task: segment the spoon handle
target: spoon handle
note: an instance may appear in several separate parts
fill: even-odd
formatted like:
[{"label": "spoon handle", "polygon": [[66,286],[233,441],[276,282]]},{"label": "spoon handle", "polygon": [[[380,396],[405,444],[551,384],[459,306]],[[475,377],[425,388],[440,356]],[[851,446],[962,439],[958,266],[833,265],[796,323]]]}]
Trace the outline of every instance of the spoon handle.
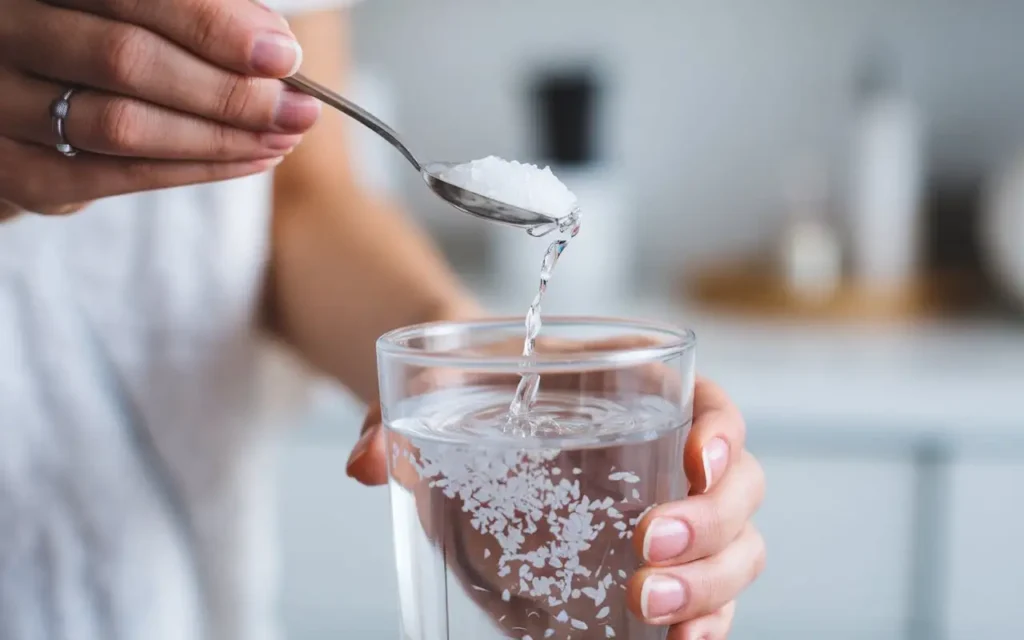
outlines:
[{"label": "spoon handle", "polygon": [[289,77],[282,79],[284,83],[305,94],[314,97],[351,117],[376,133],[383,138],[399,151],[418,171],[422,172],[422,167],[420,163],[411,152],[400,140],[396,132],[378,118],[359,106],[320,84],[300,74],[297,73]]}]

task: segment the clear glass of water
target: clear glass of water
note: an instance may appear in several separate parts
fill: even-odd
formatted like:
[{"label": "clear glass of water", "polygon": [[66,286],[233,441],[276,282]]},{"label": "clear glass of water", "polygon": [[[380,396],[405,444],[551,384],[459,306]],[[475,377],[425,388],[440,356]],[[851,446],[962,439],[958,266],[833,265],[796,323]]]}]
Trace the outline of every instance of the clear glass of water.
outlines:
[{"label": "clear glass of water", "polygon": [[[524,331],[521,319],[422,325],[393,331],[377,341],[381,397],[386,430],[394,537],[399,582],[402,640],[586,640],[595,639],[664,640],[667,630],[643,624],[626,609],[626,587],[640,562],[634,526],[653,505],[683,498],[688,490],[681,456],[692,418],[695,342],[692,332],[635,321],[585,318],[545,318],[544,331],[531,357],[521,356]],[[508,411],[522,378],[539,375],[539,387],[532,405],[518,412]]]}]

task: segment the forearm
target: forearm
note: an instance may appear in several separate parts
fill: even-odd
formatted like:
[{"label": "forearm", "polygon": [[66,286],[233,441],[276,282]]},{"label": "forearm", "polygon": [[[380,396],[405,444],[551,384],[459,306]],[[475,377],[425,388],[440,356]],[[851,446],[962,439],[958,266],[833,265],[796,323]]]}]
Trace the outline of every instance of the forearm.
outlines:
[{"label": "forearm", "polygon": [[279,194],[275,199],[272,257],[268,283],[267,307],[269,327],[314,366],[337,379],[365,400],[375,397],[377,389],[375,339],[392,328],[434,320],[463,318],[478,315],[478,309],[429,240],[390,204],[358,189],[339,186],[336,193],[324,188],[305,195]]},{"label": "forearm", "polygon": [[[348,130],[353,124],[338,113],[327,110],[304,140],[275,171],[272,255],[266,290],[267,325],[314,366],[331,375],[367,401],[375,397],[377,390],[375,340],[389,329],[416,323],[477,315],[477,309],[430,240],[393,205],[360,186],[354,172]],[[294,17],[289,23],[307,53],[303,72],[326,83],[344,88],[349,74],[347,16],[327,13]]]}]

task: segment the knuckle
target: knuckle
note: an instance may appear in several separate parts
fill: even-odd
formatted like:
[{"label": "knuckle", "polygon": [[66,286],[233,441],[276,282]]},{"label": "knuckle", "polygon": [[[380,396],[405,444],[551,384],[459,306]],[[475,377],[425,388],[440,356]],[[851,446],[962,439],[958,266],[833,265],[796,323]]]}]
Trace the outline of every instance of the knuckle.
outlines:
[{"label": "knuckle", "polygon": [[106,80],[118,89],[130,89],[136,87],[145,76],[152,65],[152,39],[141,29],[125,25],[118,25],[110,29],[100,50],[100,69]]},{"label": "knuckle", "polygon": [[760,508],[764,501],[767,485],[765,472],[762,464],[751,454],[747,451],[746,456],[753,471],[751,471],[755,489],[752,493],[753,503],[753,508],[755,511]]},{"label": "knuckle", "polygon": [[192,37],[194,45],[199,49],[205,51],[213,47],[217,41],[221,39],[234,18],[232,13],[229,9],[229,4],[212,0],[194,0],[192,14]]},{"label": "knuckle", "polygon": [[37,212],[48,207],[52,202],[53,189],[43,177],[47,172],[35,170],[28,170],[15,173],[9,177],[14,179],[4,180],[9,184],[10,192],[7,198],[27,211]]},{"label": "knuckle", "polygon": [[737,408],[734,410],[737,433],[739,442],[745,442],[747,431],[747,426],[746,421],[742,413]]},{"label": "knuckle", "polygon": [[234,149],[238,146],[236,137],[231,130],[226,127],[220,126],[214,126],[208,137],[208,152],[211,157],[222,157],[226,156]]},{"label": "knuckle", "polygon": [[128,151],[137,144],[143,127],[141,109],[129,99],[115,98],[108,101],[101,111],[98,127],[100,136],[105,145],[117,151]]},{"label": "knuckle", "polygon": [[40,180],[28,176],[21,187],[14,190],[13,199],[23,208],[28,211],[40,213],[45,211],[50,208],[51,203],[45,187]]},{"label": "knuckle", "polygon": [[65,180],[66,163],[43,159],[37,154],[20,147],[9,140],[0,137],[0,222],[24,211],[48,215],[64,215],[80,211],[87,203],[78,204],[77,199],[65,195],[70,181]]},{"label": "knuckle", "polygon": [[252,113],[256,107],[260,86],[259,79],[232,74],[227,77],[218,93],[216,109],[219,117],[226,121],[233,122],[253,120]]},{"label": "knuckle", "polygon": [[715,551],[725,547],[730,542],[728,528],[720,515],[720,509],[709,501],[706,508],[700,511],[693,525],[694,533],[697,539],[697,547],[711,551]]},{"label": "knuckle", "polygon": [[767,548],[763,536],[756,529],[752,529],[753,545],[754,545],[753,556],[753,560],[750,566],[749,573],[747,577],[747,584],[752,583],[758,579],[765,569],[767,558]]},{"label": "knuckle", "polygon": [[728,627],[731,624],[736,612],[736,600],[734,599],[727,603],[716,612],[716,616]]},{"label": "knuckle", "polygon": [[717,594],[723,591],[724,579],[719,562],[713,561],[711,570],[694,574],[685,581],[688,588],[689,597],[685,609],[689,616],[707,612],[711,607],[711,603],[717,599]]},{"label": "knuckle", "polygon": [[694,622],[687,622],[681,625],[677,634],[673,636],[670,636],[671,640],[709,640],[710,636],[707,633],[706,624],[700,624],[704,621],[696,621]]}]

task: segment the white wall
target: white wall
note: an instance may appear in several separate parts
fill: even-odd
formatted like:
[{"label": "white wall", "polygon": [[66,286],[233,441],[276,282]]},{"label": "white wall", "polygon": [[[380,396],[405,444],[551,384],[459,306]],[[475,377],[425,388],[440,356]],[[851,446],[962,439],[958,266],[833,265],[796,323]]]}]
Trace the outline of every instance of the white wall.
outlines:
[{"label": "white wall", "polygon": [[[611,119],[614,154],[636,193],[634,213],[643,223],[648,263],[687,263],[727,249],[748,247],[770,232],[778,177],[788,155],[805,148],[835,158],[841,151],[853,63],[865,39],[879,24],[904,59],[907,79],[929,114],[937,163],[945,169],[968,172],[1005,154],[1024,137],[1024,80],[1018,70],[1024,49],[1019,30],[1024,21],[1024,3],[1013,0],[720,0],[715,2],[684,0],[371,0],[354,10],[358,60],[388,77],[399,100],[397,125],[423,155],[447,159],[465,159],[491,153],[520,158],[529,156],[528,109],[519,88],[532,65],[553,59],[597,56],[605,61],[617,82]],[[410,171],[403,182],[417,210],[436,224],[474,224],[433,203]]]}]

